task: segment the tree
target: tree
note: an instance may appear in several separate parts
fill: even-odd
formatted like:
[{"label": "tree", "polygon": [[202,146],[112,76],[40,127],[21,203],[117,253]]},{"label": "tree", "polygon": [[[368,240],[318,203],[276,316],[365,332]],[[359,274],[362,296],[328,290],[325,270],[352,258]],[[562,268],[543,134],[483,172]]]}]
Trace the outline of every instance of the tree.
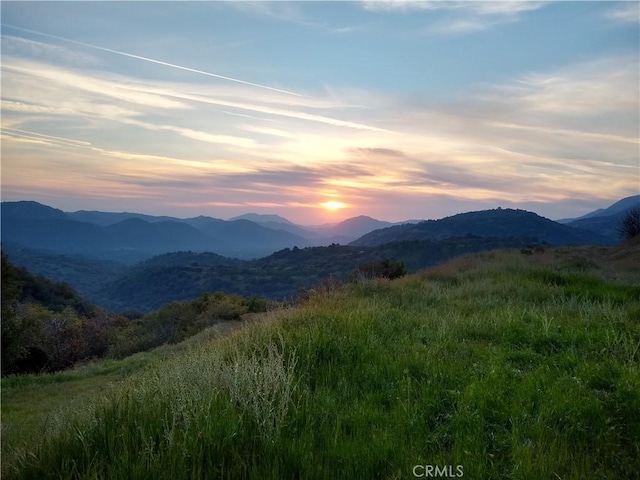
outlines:
[{"label": "tree", "polygon": [[636,207],[629,210],[623,219],[618,229],[620,236],[625,240],[633,238],[640,235],[640,208]]},{"label": "tree", "polygon": [[356,273],[356,277],[373,278],[380,278],[395,279],[404,276],[407,272],[404,263],[396,261],[392,259],[385,259],[380,261],[360,266]]},{"label": "tree", "polygon": [[11,373],[16,362],[20,360],[26,356],[28,352],[26,347],[21,340],[23,328],[18,319],[16,311],[17,305],[17,301],[21,288],[15,267],[9,262],[3,251],[1,254],[1,292],[0,296],[1,302],[1,319],[0,323],[1,331],[1,358],[2,374]]}]

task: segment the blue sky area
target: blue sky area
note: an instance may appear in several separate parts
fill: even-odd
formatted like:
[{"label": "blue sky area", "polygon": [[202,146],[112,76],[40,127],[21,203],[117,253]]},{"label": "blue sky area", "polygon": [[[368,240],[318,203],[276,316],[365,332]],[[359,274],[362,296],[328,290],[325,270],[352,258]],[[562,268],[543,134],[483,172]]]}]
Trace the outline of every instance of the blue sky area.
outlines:
[{"label": "blue sky area", "polygon": [[639,2],[401,1],[345,2],[1,2],[2,25],[2,201],[32,199],[69,211],[80,210],[130,211],[186,217],[204,215],[226,218],[249,212],[280,214],[298,223],[314,224],[363,214],[390,221],[437,218],[465,211],[499,207],[525,208],[551,218],[578,216],[640,191],[640,52]]}]

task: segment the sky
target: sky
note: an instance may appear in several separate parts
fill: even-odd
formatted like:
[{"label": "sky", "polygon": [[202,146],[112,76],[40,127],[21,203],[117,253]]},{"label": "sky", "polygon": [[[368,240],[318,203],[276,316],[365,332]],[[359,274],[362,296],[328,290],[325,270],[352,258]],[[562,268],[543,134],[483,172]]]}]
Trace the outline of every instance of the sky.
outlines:
[{"label": "sky", "polygon": [[122,211],[189,217],[204,215],[225,219],[248,212],[278,214],[300,224],[312,225],[362,215],[389,221],[440,218],[462,212],[495,208],[523,208],[553,219],[579,216],[640,192],[640,2],[449,1],[271,2],[1,2],[1,200],[34,200],[67,211],[85,210]]}]

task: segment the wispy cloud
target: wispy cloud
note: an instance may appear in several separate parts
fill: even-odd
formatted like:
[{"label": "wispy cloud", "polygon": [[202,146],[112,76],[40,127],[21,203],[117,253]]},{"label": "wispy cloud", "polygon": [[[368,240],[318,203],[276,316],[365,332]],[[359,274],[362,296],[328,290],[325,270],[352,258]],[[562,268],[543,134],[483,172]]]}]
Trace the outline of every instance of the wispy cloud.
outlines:
[{"label": "wispy cloud", "polygon": [[8,27],[20,31],[58,40],[93,49],[118,55],[164,66],[180,70],[242,84],[286,94],[291,95],[299,96],[299,94],[291,91],[280,89],[262,84],[255,83],[223,75],[175,64],[130,53],[78,41],[71,39],[59,36],[6,24],[2,24],[3,27]]},{"label": "wispy cloud", "polygon": [[323,110],[344,111],[352,107],[347,104],[341,104],[334,99],[325,99],[298,97],[292,98],[280,96],[280,100],[269,93],[265,95],[245,90],[232,90],[210,86],[200,86],[196,94],[192,85],[160,82],[148,83],[133,78],[109,74],[101,78],[45,64],[8,57],[3,59],[2,69],[11,74],[4,85],[5,106],[10,110],[47,109],[50,113],[87,115],[123,121],[142,114],[151,109],[174,110],[193,110],[195,105],[213,105],[237,110],[237,112],[222,111],[233,114],[252,116],[256,113],[275,117],[300,120],[356,130],[385,131],[377,126],[316,113]]},{"label": "wispy cloud", "polygon": [[496,1],[456,1],[440,0],[436,1],[422,0],[375,0],[369,1],[365,0],[362,3],[367,10],[376,11],[404,11],[427,10],[446,10],[471,11],[477,14],[486,15],[511,15],[540,8],[546,2],[542,1],[516,1],[512,0]]},{"label": "wispy cloud", "polygon": [[21,137],[29,139],[34,139],[38,141],[49,141],[62,142],[63,145],[78,146],[91,146],[90,142],[76,140],[58,136],[44,134],[36,132],[19,129],[3,126],[3,132],[13,136]]},{"label": "wispy cloud", "polygon": [[386,0],[376,1],[363,1],[364,9],[376,12],[402,12],[406,13],[425,12],[436,12],[440,14],[439,19],[433,20],[429,17],[425,17],[425,25],[422,30],[422,34],[433,35],[457,35],[468,34],[483,31],[502,24],[518,21],[523,13],[539,9],[549,2],[539,1],[458,1],[397,0]]},{"label": "wispy cloud", "polygon": [[616,7],[610,9],[607,13],[607,17],[616,21],[627,23],[640,23],[640,4],[636,1],[627,1],[622,3],[617,4]]},{"label": "wispy cloud", "polygon": [[296,24],[305,27],[323,27],[325,24],[315,21],[304,13],[302,7],[305,2],[288,2],[278,1],[274,2],[258,1],[241,1],[237,2],[230,2],[225,5],[245,13],[269,17],[281,21]]},{"label": "wispy cloud", "polygon": [[190,109],[188,104],[169,97],[143,91],[129,84],[130,79],[122,76],[110,74],[104,75],[100,78],[44,63],[25,60],[8,56],[3,56],[2,69],[12,75],[7,81],[12,83],[3,85],[3,97],[8,99],[15,100],[17,96],[24,100],[32,99],[46,105],[59,105],[68,98],[61,99],[51,95],[50,89],[54,86],[74,89],[77,92],[82,92],[108,98],[120,104],[127,103],[153,108],[168,109]]},{"label": "wispy cloud", "polygon": [[54,61],[59,64],[75,66],[98,66],[103,63],[96,57],[77,50],[64,47],[60,45],[55,45],[15,36],[9,35],[2,33],[2,51],[3,55],[20,55],[39,60],[43,60]]}]

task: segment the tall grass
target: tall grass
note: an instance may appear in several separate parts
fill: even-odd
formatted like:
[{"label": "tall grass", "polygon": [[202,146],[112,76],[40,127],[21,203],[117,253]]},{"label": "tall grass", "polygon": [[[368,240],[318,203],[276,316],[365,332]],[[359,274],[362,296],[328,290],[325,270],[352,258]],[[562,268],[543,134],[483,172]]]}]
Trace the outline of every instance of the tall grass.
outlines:
[{"label": "tall grass", "polygon": [[307,303],[292,310],[267,314],[264,320],[225,338],[198,343],[171,357],[158,360],[82,413],[67,411],[40,444],[14,465],[13,478],[178,478],[301,478],[305,479],[414,478],[414,465],[462,467],[465,478],[562,479],[607,478],[640,478],[640,379],[638,346],[640,341],[640,287],[606,280],[582,268],[540,266],[516,253],[493,253],[460,260],[439,269],[394,281],[364,280],[352,285],[336,285],[312,293]]}]

